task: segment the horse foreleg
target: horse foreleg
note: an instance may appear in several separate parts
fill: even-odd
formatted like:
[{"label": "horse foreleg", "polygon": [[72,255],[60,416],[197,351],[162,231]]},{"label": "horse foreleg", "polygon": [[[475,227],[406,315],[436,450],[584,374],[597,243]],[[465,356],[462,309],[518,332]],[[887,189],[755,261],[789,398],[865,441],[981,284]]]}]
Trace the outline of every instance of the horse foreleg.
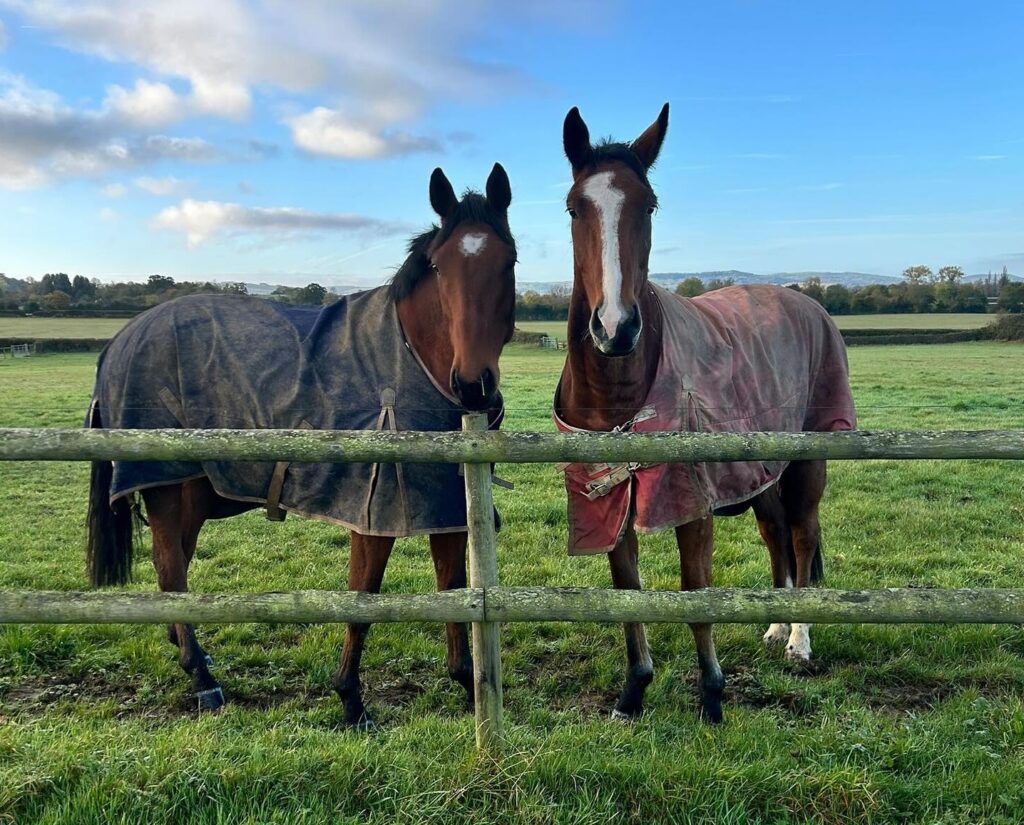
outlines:
[{"label": "horse foreleg", "polygon": [[[332,683],[342,702],[345,725],[358,730],[371,730],[376,726],[363,703],[359,668],[366,637],[370,627],[367,622],[347,625],[344,647],[338,668],[332,678]],[[368,536],[352,531],[348,581],[348,590],[375,593],[379,592],[389,557],[395,541],[394,537]]]},{"label": "horse foreleg", "polygon": [[[774,588],[792,588],[795,564],[791,539],[791,534],[777,484],[752,499],[752,504],[760,534],[769,552]],[[781,644],[787,640],[790,634],[790,627],[788,623],[777,622],[771,624],[763,636],[763,642],[767,645]]]},{"label": "horse foreleg", "polygon": [[[434,534],[430,535],[430,545],[438,591],[466,588],[467,584],[466,559],[467,533],[456,533]],[[472,710],[474,699],[473,663],[468,638],[468,626],[464,623],[447,623],[446,628],[447,654],[447,666],[450,677],[465,689],[467,696],[467,707]]]},{"label": "horse foreleg", "polygon": [[[639,717],[643,711],[643,698],[646,689],[653,679],[653,666],[644,625],[640,623],[625,623],[624,628],[627,656],[627,667],[625,683],[612,714],[613,719],[631,720]],[[642,584],[638,569],[638,544],[635,530],[630,525],[621,541],[608,555],[613,585],[616,589],[641,590]]]},{"label": "horse foreleg", "polygon": [[[710,516],[675,528],[680,556],[681,590],[693,590],[710,586],[713,545],[713,520]],[[699,693],[703,718],[716,724],[722,720],[721,700],[725,682],[715,649],[712,634],[712,625],[705,623],[690,624],[695,641],[699,671]]]},{"label": "horse foreleg", "polygon": [[[781,495],[790,529],[795,561],[795,586],[800,588],[819,583],[821,576],[820,523],[818,513],[819,505],[826,485],[826,463],[822,461],[792,462],[783,476]],[[810,625],[805,623],[793,623],[785,654],[788,659],[805,662],[811,659]]]},{"label": "horse foreleg", "polygon": [[[182,485],[170,485],[143,490],[153,543],[153,561],[161,590],[165,592],[187,592],[188,557],[185,548],[187,533],[193,549],[199,526],[185,523],[185,508],[183,504]],[[192,676],[194,693],[199,710],[218,710],[225,702],[222,688],[208,670],[212,661],[198,643],[193,625],[175,624],[168,627],[169,638],[179,647],[179,661],[183,670]]]}]

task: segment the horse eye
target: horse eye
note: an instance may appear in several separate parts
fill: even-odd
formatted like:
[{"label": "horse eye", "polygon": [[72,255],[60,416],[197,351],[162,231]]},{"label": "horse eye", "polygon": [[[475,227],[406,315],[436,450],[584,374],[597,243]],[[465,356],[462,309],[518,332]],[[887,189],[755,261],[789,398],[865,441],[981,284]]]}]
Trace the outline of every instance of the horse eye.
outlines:
[{"label": "horse eye", "polygon": [[434,274],[439,275],[440,273],[437,264],[432,261],[429,264],[431,270]]},{"label": "horse eye", "polygon": [[648,206],[646,211],[648,215],[653,215],[656,210],[656,206]]},{"label": "horse eye", "polygon": [[570,216],[573,220],[577,219],[578,215],[578,214],[575,210],[571,208],[567,208],[567,211]]}]

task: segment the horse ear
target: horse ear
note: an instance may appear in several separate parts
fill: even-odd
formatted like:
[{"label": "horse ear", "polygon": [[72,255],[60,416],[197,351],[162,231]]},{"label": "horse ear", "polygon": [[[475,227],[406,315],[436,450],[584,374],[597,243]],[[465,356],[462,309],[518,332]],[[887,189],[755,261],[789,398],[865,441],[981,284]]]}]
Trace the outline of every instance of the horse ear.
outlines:
[{"label": "horse ear", "polygon": [[563,127],[563,144],[564,150],[574,172],[579,170],[587,165],[591,159],[593,152],[588,129],[580,114],[578,107],[573,107],[566,116]]},{"label": "horse ear", "polygon": [[509,179],[506,172],[500,163],[495,163],[486,183],[485,193],[488,203],[496,210],[502,213],[506,212],[511,202],[512,197]]},{"label": "horse ear", "polygon": [[429,189],[430,203],[435,212],[443,219],[447,218],[455,209],[458,204],[458,200],[452,185],[445,175],[441,168],[435,168],[431,176]]},{"label": "horse ear", "polygon": [[657,119],[647,130],[631,144],[631,148],[638,157],[646,169],[650,168],[656,161],[667,131],[668,122],[669,105],[666,101]]}]

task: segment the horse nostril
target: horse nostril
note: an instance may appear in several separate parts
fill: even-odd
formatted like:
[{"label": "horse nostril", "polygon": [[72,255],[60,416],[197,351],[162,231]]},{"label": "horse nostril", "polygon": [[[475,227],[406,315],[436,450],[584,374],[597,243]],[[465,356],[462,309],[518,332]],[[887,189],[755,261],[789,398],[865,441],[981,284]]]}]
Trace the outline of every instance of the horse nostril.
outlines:
[{"label": "horse nostril", "polygon": [[609,339],[607,333],[599,318],[596,309],[591,314],[589,325],[590,333],[596,342],[603,343]]},{"label": "horse nostril", "polygon": [[461,393],[462,387],[457,370],[453,367],[450,374],[450,387],[454,395],[459,396]]}]

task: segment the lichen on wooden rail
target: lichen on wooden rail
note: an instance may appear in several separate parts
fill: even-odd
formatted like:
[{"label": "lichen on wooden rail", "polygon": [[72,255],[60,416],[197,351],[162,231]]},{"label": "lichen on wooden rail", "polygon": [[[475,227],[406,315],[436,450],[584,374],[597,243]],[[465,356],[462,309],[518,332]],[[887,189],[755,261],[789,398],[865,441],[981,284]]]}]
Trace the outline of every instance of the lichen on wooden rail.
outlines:
[{"label": "lichen on wooden rail", "polygon": [[825,433],[540,433],[518,432],[395,432],[291,430],[133,430],[10,428],[0,430],[0,460],[292,461],[297,462],[532,463],[626,461],[649,463],[714,461],[832,459],[1024,459],[1024,430],[994,431],[864,431]]},{"label": "lichen on wooden rail", "polygon": [[75,623],[240,623],[255,622],[278,623],[320,623],[434,621],[470,622],[483,619],[483,595],[479,590],[461,589],[428,594],[378,594],[342,591],[307,591],[252,593],[171,593],[104,591],[73,592],[63,591],[0,591],[0,623],[33,623],[52,624]]},{"label": "lichen on wooden rail", "polygon": [[611,590],[599,589],[500,587],[486,590],[486,613],[489,620],[506,622],[539,621],[768,623],[777,622],[844,623],[1024,623],[1024,590],[996,589],[923,589],[913,588],[849,591],[817,589],[782,589],[764,590],[711,588],[688,592]]},{"label": "lichen on wooden rail", "polygon": [[485,589],[465,589],[426,594],[375,594],[339,591],[310,591],[226,594],[130,592],[120,591],[0,591],[0,623],[238,623],[452,622],[535,622],[539,621],[767,623],[781,621],[831,623],[1024,623],[1024,589],[927,589],[909,588],[849,591],[818,589],[710,589],[682,592],[499,586]]}]

